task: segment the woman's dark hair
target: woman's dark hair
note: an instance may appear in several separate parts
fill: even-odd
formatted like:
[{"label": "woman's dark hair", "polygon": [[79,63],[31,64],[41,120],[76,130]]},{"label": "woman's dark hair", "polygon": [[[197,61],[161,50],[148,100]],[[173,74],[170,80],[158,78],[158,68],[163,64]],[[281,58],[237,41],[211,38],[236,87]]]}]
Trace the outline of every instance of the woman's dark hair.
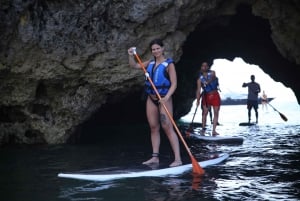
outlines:
[{"label": "woman's dark hair", "polygon": [[150,50],[153,50],[151,49],[154,44],[158,45],[162,47],[164,46],[162,40],[160,39],[155,39],[151,41],[149,45]]},{"label": "woman's dark hair", "polygon": [[201,64],[201,65],[198,71],[198,74],[202,74],[201,69],[202,66],[205,62],[208,66],[210,70],[211,68],[210,64],[206,61],[203,61]]}]

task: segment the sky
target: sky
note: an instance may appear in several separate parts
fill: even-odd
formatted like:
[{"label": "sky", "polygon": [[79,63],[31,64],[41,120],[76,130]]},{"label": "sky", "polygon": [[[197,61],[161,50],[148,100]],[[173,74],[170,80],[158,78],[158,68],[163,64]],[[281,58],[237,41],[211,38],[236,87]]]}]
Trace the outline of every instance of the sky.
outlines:
[{"label": "sky", "polygon": [[297,102],[296,96],[293,91],[285,86],[280,82],[275,81],[258,66],[254,64],[248,64],[241,58],[236,58],[232,61],[225,59],[215,59],[211,68],[211,69],[216,71],[216,74],[219,79],[220,89],[221,90],[220,94],[223,100],[228,97],[235,98],[247,98],[248,89],[241,86],[245,82],[251,82],[250,77],[252,74],[255,75],[255,81],[260,84],[261,90],[260,96],[262,95],[262,91],[265,91],[267,97],[271,97],[275,98],[274,100],[282,102]]}]

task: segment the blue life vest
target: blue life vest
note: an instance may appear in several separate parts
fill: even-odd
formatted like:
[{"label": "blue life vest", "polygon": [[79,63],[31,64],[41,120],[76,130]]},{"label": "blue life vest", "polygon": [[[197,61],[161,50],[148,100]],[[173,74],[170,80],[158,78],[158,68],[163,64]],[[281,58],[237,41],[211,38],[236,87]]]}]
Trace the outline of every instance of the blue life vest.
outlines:
[{"label": "blue life vest", "polygon": [[[154,70],[155,62],[154,60],[149,63],[147,67],[147,71],[151,79],[157,90],[160,95],[166,95],[171,85],[171,84],[168,73],[166,70],[166,69],[170,63],[173,63],[173,60],[169,58],[164,61],[165,62],[160,63]],[[145,87],[146,85],[146,93],[149,94],[156,94],[150,83],[146,77]]]},{"label": "blue life vest", "polygon": [[200,74],[200,78],[199,78],[202,84],[201,85],[205,93],[206,92],[208,93],[215,90],[218,90],[219,83],[218,82],[218,78],[216,78],[210,82],[211,83],[205,85],[208,81],[209,80],[210,80],[212,76],[212,72],[209,70],[207,74],[207,77],[204,77],[202,73]]}]

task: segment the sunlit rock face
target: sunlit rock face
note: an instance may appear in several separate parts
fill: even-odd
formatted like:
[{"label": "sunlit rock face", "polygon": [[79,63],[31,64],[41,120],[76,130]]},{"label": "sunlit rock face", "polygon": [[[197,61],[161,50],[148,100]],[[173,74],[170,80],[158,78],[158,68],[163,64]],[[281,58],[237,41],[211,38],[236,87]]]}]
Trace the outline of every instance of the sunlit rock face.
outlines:
[{"label": "sunlit rock face", "polygon": [[0,93],[0,144],[13,143],[35,144],[40,143],[56,144],[67,142],[90,119],[98,118],[100,123],[128,121],[145,121],[145,109],[142,92],[144,79],[142,71],[128,68],[127,48],[134,45],[143,59],[151,58],[148,45],[151,40],[158,37],[165,40],[166,55],[175,58],[178,75],[178,88],[174,96],[175,118],[180,117],[188,112],[195,94],[195,75],[200,61],[216,58],[226,58],[231,59],[239,55],[247,61],[259,65],[274,78],[292,88],[300,100],[300,90],[297,81],[299,75],[300,55],[300,30],[299,1],[282,1],[278,0],[260,1],[242,1],[208,0],[204,1],[188,0],[132,1],[113,1],[109,0],[99,1],[86,0],[70,1],[4,0],[0,2]]}]

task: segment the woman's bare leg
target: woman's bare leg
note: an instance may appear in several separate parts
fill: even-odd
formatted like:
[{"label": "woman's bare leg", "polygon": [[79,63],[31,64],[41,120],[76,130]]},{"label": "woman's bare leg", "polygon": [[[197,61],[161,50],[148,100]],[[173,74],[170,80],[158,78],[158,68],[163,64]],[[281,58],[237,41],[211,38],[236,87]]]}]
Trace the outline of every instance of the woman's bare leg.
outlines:
[{"label": "woman's bare leg", "polygon": [[[174,130],[173,125],[170,119],[162,105],[160,105],[160,120],[162,127],[164,130],[170,142],[173,152],[175,158],[173,162],[170,164],[170,168],[171,167],[182,165],[181,157],[180,152],[179,142],[178,137]],[[166,107],[171,115],[173,116],[173,112],[172,99],[170,98],[165,104]]]},{"label": "woman's bare leg", "polygon": [[204,135],[205,134],[206,126],[207,117],[208,111],[208,107],[205,105],[203,105],[202,112],[202,130],[200,132],[201,135]]},{"label": "woman's bare leg", "polygon": [[220,106],[213,106],[214,117],[213,118],[213,126],[212,135],[220,135],[216,132],[216,128],[218,123],[219,114]]},{"label": "woman's bare leg", "polygon": [[160,143],[160,131],[159,112],[158,107],[154,104],[150,98],[148,96],[146,103],[146,112],[148,121],[150,128],[151,133],[152,153],[152,157],[148,160],[142,163],[147,165],[148,164],[159,163],[159,156],[158,158]]}]

